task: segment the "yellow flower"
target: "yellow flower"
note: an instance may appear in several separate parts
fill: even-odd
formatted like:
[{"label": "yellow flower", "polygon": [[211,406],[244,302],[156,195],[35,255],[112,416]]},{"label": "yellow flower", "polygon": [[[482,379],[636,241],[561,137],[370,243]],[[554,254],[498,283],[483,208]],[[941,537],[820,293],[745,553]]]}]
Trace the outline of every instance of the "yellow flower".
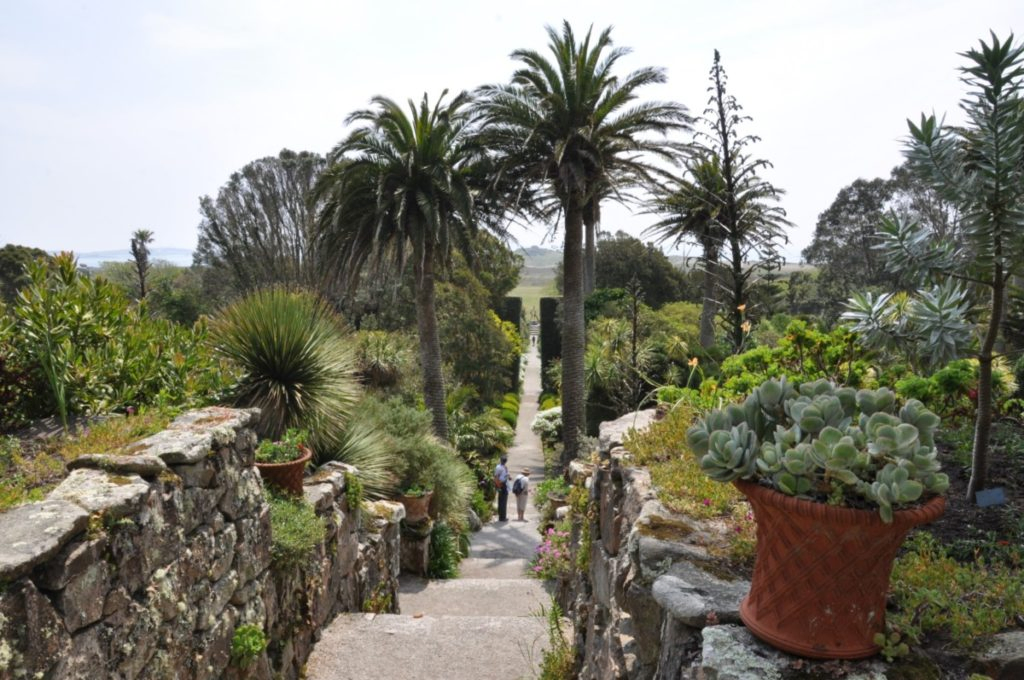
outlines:
[{"label": "yellow flower", "polygon": [[698,357],[694,356],[696,357],[691,358],[688,363],[689,367],[693,368],[697,366],[699,362]]},{"label": "yellow flower", "polygon": [[741,328],[744,333],[749,333],[751,329],[751,322],[749,321],[745,321],[741,324]]}]

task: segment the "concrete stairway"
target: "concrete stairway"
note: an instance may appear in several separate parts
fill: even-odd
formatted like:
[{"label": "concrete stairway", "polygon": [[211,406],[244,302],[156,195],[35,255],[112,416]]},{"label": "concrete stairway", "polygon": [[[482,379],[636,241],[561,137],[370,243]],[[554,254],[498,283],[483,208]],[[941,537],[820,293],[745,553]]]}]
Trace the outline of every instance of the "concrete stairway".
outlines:
[{"label": "concrete stairway", "polygon": [[[474,536],[469,557],[460,564],[460,578],[448,581],[431,581],[413,576],[402,576],[399,597],[401,615],[342,614],[325,630],[307,665],[307,677],[313,680],[367,679],[396,680],[442,678],[449,680],[506,680],[535,677],[547,642],[547,621],[538,614],[551,603],[543,582],[528,577],[528,565],[539,542],[538,517],[531,498],[523,522],[516,521],[515,497],[510,494],[509,522],[492,521]],[[528,357],[515,444],[509,452],[509,468],[514,477],[523,467],[530,467],[532,489],[542,480],[544,468],[540,442],[530,430],[540,390],[539,357],[534,347]]]}]

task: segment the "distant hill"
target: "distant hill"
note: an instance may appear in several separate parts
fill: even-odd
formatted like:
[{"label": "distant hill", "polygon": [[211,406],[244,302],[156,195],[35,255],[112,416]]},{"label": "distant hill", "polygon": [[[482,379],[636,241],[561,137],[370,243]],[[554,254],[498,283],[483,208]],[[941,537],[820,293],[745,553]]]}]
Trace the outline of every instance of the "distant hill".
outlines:
[{"label": "distant hill", "polygon": [[528,269],[539,268],[552,268],[562,261],[562,252],[557,250],[549,249],[538,246],[529,246],[531,247],[521,248],[515,251],[519,254],[523,255],[525,260],[524,265]]},{"label": "distant hill", "polygon": [[[79,264],[90,267],[99,267],[103,262],[120,261],[130,261],[133,257],[128,249],[118,250],[95,251],[75,253]],[[165,262],[179,266],[192,266],[192,250],[180,248],[151,248],[150,253],[150,259],[154,262]]]}]

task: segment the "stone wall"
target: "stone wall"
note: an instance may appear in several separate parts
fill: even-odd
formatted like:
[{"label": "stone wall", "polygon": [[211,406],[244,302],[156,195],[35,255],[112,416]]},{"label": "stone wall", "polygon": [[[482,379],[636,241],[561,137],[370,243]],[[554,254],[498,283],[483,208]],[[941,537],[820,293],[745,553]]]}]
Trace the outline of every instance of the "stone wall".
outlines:
[{"label": "stone wall", "polygon": [[[659,502],[646,469],[631,466],[629,452],[622,448],[623,437],[630,428],[644,429],[654,420],[653,410],[600,424],[599,461],[595,466],[574,463],[569,473],[574,482],[587,485],[596,511],[590,514],[590,567],[559,590],[560,603],[573,621],[582,678],[672,679],[715,680],[733,679],[846,678],[853,680],[967,678],[972,671],[1000,680],[1024,679],[1024,630],[999,634],[988,648],[965,662],[954,665],[920,655],[889,665],[877,658],[859,662],[812,662],[782,653],[754,638],[740,622],[738,609],[750,583],[722,572],[706,547],[715,544],[717,534],[712,525],[671,513]],[[574,550],[580,550],[582,529],[578,522],[573,531]]]},{"label": "stone wall", "polygon": [[[128,448],[128,455],[87,455],[74,461],[69,476],[42,501],[23,505],[0,515],[0,678],[141,678],[298,677],[320,627],[338,612],[360,610],[364,600],[375,596],[396,611],[401,505],[383,502],[369,505],[369,512],[347,507],[344,465],[328,464],[306,481],[305,496],[328,527],[326,538],[305,568],[287,571],[277,568],[272,560],[270,511],[254,461],[256,437],[249,427],[253,412],[213,407],[184,414],[167,429]],[[271,645],[243,674],[230,661],[231,642],[237,625],[254,624],[265,630]]]}]

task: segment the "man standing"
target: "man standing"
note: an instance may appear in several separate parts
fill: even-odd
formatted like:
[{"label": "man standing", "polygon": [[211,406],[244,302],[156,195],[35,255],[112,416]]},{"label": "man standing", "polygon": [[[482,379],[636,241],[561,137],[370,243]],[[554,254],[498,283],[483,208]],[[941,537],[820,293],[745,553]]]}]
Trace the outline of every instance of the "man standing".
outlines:
[{"label": "man standing", "polygon": [[509,473],[507,467],[508,455],[502,455],[499,463],[496,467],[494,473],[494,479],[498,492],[498,522],[507,522],[508,485]]}]

